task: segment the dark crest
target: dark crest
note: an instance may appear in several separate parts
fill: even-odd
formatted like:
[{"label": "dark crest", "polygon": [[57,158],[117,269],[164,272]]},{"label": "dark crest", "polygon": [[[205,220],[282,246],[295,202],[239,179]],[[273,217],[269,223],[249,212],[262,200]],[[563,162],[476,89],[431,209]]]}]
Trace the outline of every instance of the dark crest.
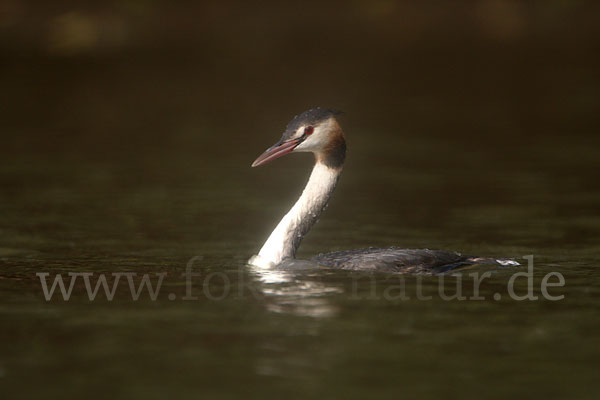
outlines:
[{"label": "dark crest", "polygon": [[344,112],[336,110],[317,107],[300,114],[296,116],[289,122],[283,135],[283,141],[290,137],[302,126],[311,125],[315,125],[328,119],[335,116],[342,114]]}]

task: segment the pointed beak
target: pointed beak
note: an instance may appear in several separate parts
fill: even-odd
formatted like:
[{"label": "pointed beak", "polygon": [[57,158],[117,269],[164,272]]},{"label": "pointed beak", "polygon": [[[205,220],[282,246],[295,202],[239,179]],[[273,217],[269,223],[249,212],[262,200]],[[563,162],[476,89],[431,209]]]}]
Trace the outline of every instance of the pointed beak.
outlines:
[{"label": "pointed beak", "polygon": [[268,149],[253,162],[252,167],[256,167],[267,163],[273,160],[283,156],[291,152],[300,144],[301,140],[297,139],[287,141],[283,142],[279,142]]}]

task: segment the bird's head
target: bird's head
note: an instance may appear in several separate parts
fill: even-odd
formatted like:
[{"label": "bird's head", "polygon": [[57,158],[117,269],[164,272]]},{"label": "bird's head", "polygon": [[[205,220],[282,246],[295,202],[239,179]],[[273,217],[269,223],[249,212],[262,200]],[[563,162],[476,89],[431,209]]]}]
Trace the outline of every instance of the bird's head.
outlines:
[{"label": "bird's head", "polygon": [[280,141],[269,148],[253,162],[252,167],[262,165],[292,152],[313,152],[318,160],[331,167],[341,167],[344,161],[346,148],[342,130],[336,119],[341,112],[318,107],[304,112],[293,119],[287,126]]}]

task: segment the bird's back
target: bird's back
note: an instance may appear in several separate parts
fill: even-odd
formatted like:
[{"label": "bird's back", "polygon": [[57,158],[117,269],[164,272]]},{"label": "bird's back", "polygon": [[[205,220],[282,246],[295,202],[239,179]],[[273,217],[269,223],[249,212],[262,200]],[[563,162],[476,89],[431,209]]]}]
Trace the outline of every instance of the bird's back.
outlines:
[{"label": "bird's back", "polygon": [[386,248],[371,248],[340,251],[321,254],[311,259],[320,265],[347,270],[372,271],[394,273],[442,273],[464,265],[477,264],[489,264],[504,265],[494,259],[468,256],[455,252],[424,249],[406,249],[394,247]]}]

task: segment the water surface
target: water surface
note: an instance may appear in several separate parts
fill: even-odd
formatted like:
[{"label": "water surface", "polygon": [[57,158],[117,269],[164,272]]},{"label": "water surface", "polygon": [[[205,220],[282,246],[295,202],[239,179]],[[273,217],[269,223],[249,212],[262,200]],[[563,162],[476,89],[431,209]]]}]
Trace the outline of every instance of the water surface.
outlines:
[{"label": "water surface", "polygon": [[[63,7],[58,10],[13,7],[3,20],[0,115],[4,137],[0,149],[0,388],[4,398],[73,398],[162,399],[166,397],[252,398],[363,398],[367,397],[592,399],[600,390],[600,183],[598,172],[600,116],[597,5],[592,2],[544,2],[527,8],[508,2],[482,2],[475,6],[380,2],[347,4],[343,14],[337,6],[320,4],[317,12],[281,3],[265,8],[205,2],[184,6],[163,2],[122,2],[128,6]],[[468,274],[491,272],[479,287],[483,300],[446,300],[439,295],[440,276],[369,275],[318,268],[281,274],[253,269],[245,265],[298,196],[313,164],[310,155],[291,155],[261,168],[250,169],[252,160],[277,140],[292,115],[317,105],[341,108],[349,149],[347,165],[329,207],[303,243],[298,256],[305,259],[321,252],[372,246],[444,249],[482,256],[512,257],[524,264],[518,268],[475,266],[443,277],[448,296],[462,277],[464,297],[476,294]],[[102,293],[90,302],[82,276],[76,280],[69,302],[57,294],[46,302],[38,274],[85,274],[135,273],[136,286],[147,273],[154,283],[165,274],[156,301],[146,291],[133,300],[124,274],[111,302]],[[513,273],[526,271],[525,256],[534,255],[535,301],[510,299],[507,287]],[[565,285],[548,289],[559,301],[544,300],[539,289],[544,276],[553,271],[564,275]],[[191,301],[183,275],[190,260],[194,275]],[[517,279],[516,293],[526,293],[526,278]],[[419,288],[432,299],[418,299]],[[402,286],[409,299],[398,296]]]}]

